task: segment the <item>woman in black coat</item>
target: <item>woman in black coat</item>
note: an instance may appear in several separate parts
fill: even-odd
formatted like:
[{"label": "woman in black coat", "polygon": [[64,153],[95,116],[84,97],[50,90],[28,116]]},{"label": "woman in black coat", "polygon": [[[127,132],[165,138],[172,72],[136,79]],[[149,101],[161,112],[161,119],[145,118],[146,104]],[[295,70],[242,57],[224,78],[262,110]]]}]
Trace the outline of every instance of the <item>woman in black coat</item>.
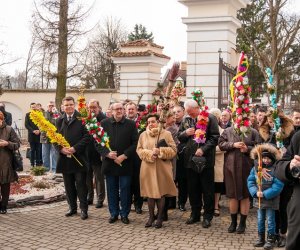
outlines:
[{"label": "woman in black coat", "polygon": [[5,214],[6,212],[9,198],[10,188],[10,183],[17,180],[17,176],[13,168],[13,162],[12,164],[13,155],[12,153],[20,147],[20,143],[18,138],[15,132],[11,127],[6,124],[4,120],[4,116],[2,112],[0,112],[0,157],[1,161],[0,168],[0,179],[1,199],[0,213]]}]

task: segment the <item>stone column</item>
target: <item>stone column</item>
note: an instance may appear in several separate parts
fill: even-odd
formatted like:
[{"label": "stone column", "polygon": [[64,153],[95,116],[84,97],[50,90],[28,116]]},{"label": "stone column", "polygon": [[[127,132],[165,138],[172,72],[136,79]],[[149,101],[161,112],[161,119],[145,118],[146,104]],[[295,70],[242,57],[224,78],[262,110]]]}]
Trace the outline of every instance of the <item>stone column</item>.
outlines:
[{"label": "stone column", "polygon": [[138,41],[129,42],[121,46],[121,51],[114,54],[112,58],[114,62],[120,66],[120,100],[130,99],[135,102],[138,100],[138,97],[142,92],[143,96],[140,103],[147,104],[152,102],[153,98],[152,94],[157,87],[157,83],[160,82],[161,68],[167,64],[170,58],[162,53],[163,47],[145,40],[136,40]]},{"label": "stone column", "polygon": [[182,17],[183,23],[187,25],[187,97],[190,97],[193,90],[200,87],[203,91],[208,107],[217,107],[218,103],[218,84],[219,62],[219,48],[222,52],[221,56],[226,62],[236,67],[237,57],[235,52],[236,44],[236,31],[240,26],[240,21],[236,18],[238,9],[245,8],[248,0],[177,0],[181,3],[188,7],[188,17]]}]

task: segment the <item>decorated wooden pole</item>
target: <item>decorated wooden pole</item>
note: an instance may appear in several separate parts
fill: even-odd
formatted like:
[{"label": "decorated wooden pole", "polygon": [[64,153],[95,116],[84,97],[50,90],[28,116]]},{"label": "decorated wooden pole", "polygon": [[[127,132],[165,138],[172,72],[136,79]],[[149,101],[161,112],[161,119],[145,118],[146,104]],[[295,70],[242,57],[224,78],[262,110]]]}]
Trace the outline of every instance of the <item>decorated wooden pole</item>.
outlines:
[{"label": "decorated wooden pole", "polygon": [[272,117],[274,121],[274,127],[273,129],[275,133],[276,140],[276,144],[277,148],[282,148],[284,147],[283,142],[283,137],[284,137],[281,124],[281,121],[279,117],[279,113],[278,109],[277,104],[276,87],[274,82],[273,81],[273,76],[272,71],[270,68],[266,68],[265,72],[268,78],[267,85],[270,101],[272,114]]},{"label": "decorated wooden pole", "polygon": [[234,129],[242,138],[243,141],[247,134],[250,130],[250,121],[249,117],[250,113],[250,106],[249,108],[250,101],[250,97],[251,89],[248,78],[246,74],[249,67],[247,56],[242,52],[240,56],[239,63],[237,69],[237,74],[232,80],[230,84],[230,89],[232,104],[231,102],[232,107],[232,111],[234,122]]},{"label": "decorated wooden pole", "polygon": [[[258,190],[260,192],[262,192],[262,148],[259,146],[257,146],[258,162],[257,181],[256,179],[258,187]],[[261,197],[258,197],[259,205],[259,210],[261,206]]]},{"label": "decorated wooden pole", "polygon": [[[168,86],[167,86],[164,97],[163,98],[162,110],[161,111],[159,121],[160,122],[159,127],[159,135],[165,123],[167,113],[170,107],[170,100],[171,92],[174,86],[179,70],[179,62],[174,62],[169,74],[168,80],[169,80]],[[158,138],[159,140],[159,137]]]}]

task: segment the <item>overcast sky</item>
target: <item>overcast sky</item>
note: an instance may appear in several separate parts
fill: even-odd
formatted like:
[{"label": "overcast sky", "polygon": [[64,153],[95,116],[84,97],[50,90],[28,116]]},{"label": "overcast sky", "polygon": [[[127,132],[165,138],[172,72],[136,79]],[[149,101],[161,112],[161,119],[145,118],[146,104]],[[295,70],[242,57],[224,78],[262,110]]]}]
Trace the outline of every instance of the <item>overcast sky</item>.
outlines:
[{"label": "overcast sky", "polygon": [[[99,21],[104,20],[105,17],[110,16],[121,19],[123,23],[130,32],[136,23],[142,24],[147,27],[148,31],[153,32],[155,38],[154,42],[165,47],[164,53],[172,58],[172,60],[186,60],[186,27],[182,22],[181,18],[187,16],[187,8],[178,2],[178,0],[80,0],[89,7],[94,1],[94,7],[89,18],[87,20],[86,25],[91,27]],[[25,60],[30,44],[30,21],[33,8],[33,0],[0,0],[0,42],[8,55],[15,57],[22,57],[23,59],[6,67],[2,73],[10,74],[14,74],[16,69],[23,70],[25,67]],[[300,1],[290,0],[293,4],[291,9],[295,10],[299,12],[300,8]]]}]

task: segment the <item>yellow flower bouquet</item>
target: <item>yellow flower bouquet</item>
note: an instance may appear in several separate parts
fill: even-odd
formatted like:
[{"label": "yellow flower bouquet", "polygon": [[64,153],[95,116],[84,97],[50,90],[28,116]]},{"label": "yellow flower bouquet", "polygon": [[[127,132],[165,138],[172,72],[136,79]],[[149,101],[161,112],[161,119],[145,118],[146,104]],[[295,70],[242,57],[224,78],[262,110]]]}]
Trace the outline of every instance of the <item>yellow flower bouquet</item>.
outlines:
[{"label": "yellow flower bouquet", "polygon": [[[65,138],[61,134],[57,132],[57,128],[50,122],[46,119],[41,111],[33,110],[31,110],[29,116],[32,121],[41,131],[45,132],[51,143],[53,143],[63,147],[70,148],[71,146]],[[71,156],[78,162],[80,166],[83,166],[81,162],[72,154]]]}]

